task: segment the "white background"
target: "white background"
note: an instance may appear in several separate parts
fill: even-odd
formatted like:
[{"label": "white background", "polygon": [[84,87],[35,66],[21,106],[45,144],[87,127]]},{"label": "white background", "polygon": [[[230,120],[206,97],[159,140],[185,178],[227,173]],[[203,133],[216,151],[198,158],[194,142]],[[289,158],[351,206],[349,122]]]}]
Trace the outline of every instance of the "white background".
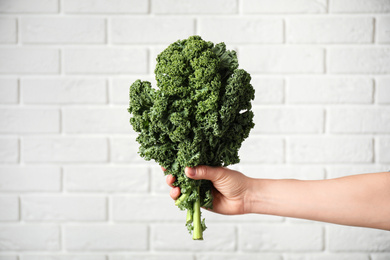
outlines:
[{"label": "white background", "polygon": [[165,259],[220,260],[235,259],[298,260],[327,259],[381,260],[390,259],[390,232],[277,217],[256,215],[231,217],[203,212],[208,226],[203,242],[193,241],[184,226],[185,212],[180,212],[173,204],[162,172],[155,163],[143,161],[137,154],[138,146],[128,121],[128,88],[135,79],[152,80],[156,55],[172,42],[196,34],[216,43],[223,41],[238,53],[240,66],[251,73],[256,93],[254,108],[256,126],[240,152],[242,162],[234,167],[252,177],[314,179],[332,178],[352,174],[390,170],[390,0],[384,0],[179,0],[0,0],[0,260],[94,260]]}]

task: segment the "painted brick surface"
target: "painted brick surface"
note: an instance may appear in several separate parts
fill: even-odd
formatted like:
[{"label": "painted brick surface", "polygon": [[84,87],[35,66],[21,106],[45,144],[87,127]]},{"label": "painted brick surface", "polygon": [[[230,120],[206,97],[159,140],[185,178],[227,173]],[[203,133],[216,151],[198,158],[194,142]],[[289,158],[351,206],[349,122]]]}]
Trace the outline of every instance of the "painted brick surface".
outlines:
[{"label": "painted brick surface", "polygon": [[16,0],[14,1],[1,1],[0,6],[0,12],[3,13],[57,13],[59,8],[59,4],[58,1],[54,0],[32,0],[27,2],[22,0]]},{"label": "painted brick surface", "polygon": [[312,0],[299,0],[295,1],[281,0],[272,1],[272,4],[265,0],[258,1],[254,0],[243,0],[243,11],[246,13],[283,13],[281,14],[288,13],[325,13],[327,9],[327,2],[323,0],[318,1]]},{"label": "painted brick surface", "polygon": [[0,260],[173,260],[178,259],[201,260],[241,259],[288,260],[390,260],[389,236],[384,231],[332,225],[324,223],[276,216],[254,214],[230,216],[201,211],[208,227],[204,234],[204,241],[192,241],[184,224],[186,213],[177,209],[169,195],[170,188],[159,165],[152,161],[146,161],[138,155],[137,135],[129,124],[129,87],[137,79],[151,82],[157,88],[154,73],[157,56],[168,44],[195,34],[215,43],[223,42],[238,54],[240,67],[250,72],[256,95],[253,105],[255,127],[239,151],[241,162],[228,167],[254,178],[319,180],[372,172],[390,171],[390,33],[390,1],[382,0],[140,0],[0,0]]},{"label": "painted brick surface", "polygon": [[147,238],[147,226],[138,224],[99,224],[79,225],[73,224],[75,225],[67,225],[64,232],[65,236],[66,249],[70,251],[88,251],[95,250],[99,251],[106,250],[129,250],[144,251],[148,248]]},{"label": "painted brick surface", "polygon": [[[187,38],[195,33],[194,19],[188,18],[171,18],[169,17],[165,18],[157,17],[153,19],[147,17],[135,18],[114,18],[111,22],[111,41],[115,43],[163,43],[168,44],[177,40],[177,38]],[[138,24],[143,24],[142,28]]]},{"label": "painted brick surface", "polygon": [[323,229],[319,226],[292,226],[270,225],[267,226],[263,225],[255,225],[241,225],[239,228],[239,236],[242,237],[239,246],[240,249],[244,251],[268,252],[277,251],[321,251],[323,247]]},{"label": "painted brick surface", "polygon": [[107,140],[104,138],[93,138],[71,137],[63,137],[65,138],[57,137],[26,137],[23,141],[22,152],[24,155],[24,162],[36,162],[40,163],[47,162],[103,162],[107,161]]},{"label": "painted brick surface", "polygon": [[61,172],[60,167],[56,166],[32,166],[0,166],[0,191],[21,192],[57,192],[61,190]]},{"label": "painted brick surface", "polygon": [[59,44],[68,43],[103,43],[105,40],[105,20],[100,18],[42,18],[38,17],[32,18],[27,17],[23,19],[22,18],[20,28],[22,37],[21,41],[24,43],[61,43]]},{"label": "painted brick surface", "polygon": [[147,167],[131,165],[133,166],[64,166],[64,186],[67,191],[76,192],[115,192],[138,193],[147,193],[149,186],[148,170]]},{"label": "painted brick surface", "polygon": [[[279,43],[283,42],[283,20],[276,18],[265,19],[261,18],[235,18],[237,19],[214,17],[212,18],[201,18],[199,21],[199,31],[202,36],[216,43],[218,43],[222,41],[228,43]],[[238,32],[233,35],[231,32],[233,30]]]},{"label": "painted brick surface", "polygon": [[377,103],[386,104],[390,104],[390,79],[389,77],[385,77],[383,78],[378,78],[376,81],[376,101]]},{"label": "painted brick surface", "polygon": [[3,251],[20,251],[27,250],[40,251],[38,250],[47,251],[55,251],[60,249],[60,228],[58,225],[48,224],[17,224],[13,223],[7,225],[3,223],[0,226],[0,241],[3,243],[0,243],[0,249]]},{"label": "painted brick surface", "polygon": [[64,69],[66,73],[75,74],[99,74],[104,73],[109,74],[132,73],[147,73],[147,65],[146,61],[147,53],[145,49],[123,48],[113,48],[111,49],[99,47],[97,48],[68,48],[64,50]]},{"label": "painted brick surface", "polygon": [[374,20],[371,18],[337,18],[333,17],[317,18],[298,18],[292,17],[287,20],[287,42],[292,43],[365,43],[372,42],[373,38],[373,26]]},{"label": "painted brick surface", "polygon": [[328,54],[327,58],[329,62],[327,68],[330,73],[337,73],[370,74],[385,74],[390,72],[390,50],[388,47],[366,48],[362,47],[354,48],[337,47],[328,49]]},{"label": "painted brick surface", "polygon": [[287,103],[318,104],[341,104],[372,103],[373,99],[373,88],[374,84],[373,80],[368,77],[326,77],[323,76],[319,77],[292,77],[287,80],[286,101]]},{"label": "painted brick surface", "polygon": [[0,30],[2,33],[0,36],[0,43],[15,43],[17,40],[17,21],[15,18],[11,18],[5,17],[4,18],[0,18]]},{"label": "painted brick surface", "polygon": [[75,195],[71,196],[53,195],[25,195],[21,197],[21,205],[23,209],[22,214],[22,219],[26,221],[54,221],[52,220],[61,221],[104,221],[106,218],[106,199],[101,196],[81,196]]},{"label": "painted brick surface", "polygon": [[259,74],[269,73],[320,73],[324,71],[323,61],[324,57],[323,49],[318,47],[293,47],[289,46],[277,47],[253,47],[250,46],[246,47],[242,47],[239,52],[240,65],[252,73],[261,73]]},{"label": "painted brick surface", "polygon": [[0,79],[0,103],[3,104],[12,104],[17,103],[19,99],[19,95],[18,80],[15,78],[2,78],[4,79]]},{"label": "painted brick surface", "polygon": [[70,78],[53,77],[55,78],[25,78],[21,80],[21,98],[24,103],[31,104],[99,104],[106,103],[107,98],[106,87],[106,79],[99,79],[91,78],[91,79],[68,77]]},{"label": "painted brick surface", "polygon": [[205,0],[193,1],[187,1],[163,0],[151,0],[151,7],[152,13],[161,14],[232,14],[237,12],[238,8],[238,0],[229,0],[225,1],[223,0],[209,1]]},{"label": "painted brick surface", "polygon": [[0,109],[0,117],[3,119],[0,123],[0,133],[58,133],[60,126],[60,115],[58,109],[41,109],[35,108],[31,109],[19,108],[10,108],[6,109]]},{"label": "painted brick surface", "polygon": [[55,74],[59,72],[59,50],[52,48],[43,48],[35,47],[21,48],[10,47],[6,48],[0,48],[0,74],[15,74],[19,73],[32,74]]},{"label": "painted brick surface", "polygon": [[128,0],[130,1],[116,0],[109,1],[103,0],[88,0],[84,1],[72,0],[63,0],[63,8],[64,12],[69,13],[97,14],[131,14],[146,13],[148,10],[148,1],[144,0]]},{"label": "painted brick surface", "polygon": [[16,163],[19,159],[19,142],[17,138],[2,138],[4,137],[0,138],[0,162],[5,163]]},{"label": "painted brick surface", "polygon": [[0,196],[0,208],[4,209],[0,212],[0,221],[17,221],[19,218],[19,200],[17,196],[11,195],[3,195],[5,196]]}]

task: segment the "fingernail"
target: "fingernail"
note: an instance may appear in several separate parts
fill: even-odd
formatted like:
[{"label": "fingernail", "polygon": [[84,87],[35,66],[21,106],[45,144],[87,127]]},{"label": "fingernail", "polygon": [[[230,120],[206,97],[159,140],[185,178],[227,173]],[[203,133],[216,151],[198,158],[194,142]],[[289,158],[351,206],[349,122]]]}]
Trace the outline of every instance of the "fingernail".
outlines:
[{"label": "fingernail", "polygon": [[196,170],[195,168],[187,167],[186,168],[186,175],[189,177],[194,177],[196,174]]}]

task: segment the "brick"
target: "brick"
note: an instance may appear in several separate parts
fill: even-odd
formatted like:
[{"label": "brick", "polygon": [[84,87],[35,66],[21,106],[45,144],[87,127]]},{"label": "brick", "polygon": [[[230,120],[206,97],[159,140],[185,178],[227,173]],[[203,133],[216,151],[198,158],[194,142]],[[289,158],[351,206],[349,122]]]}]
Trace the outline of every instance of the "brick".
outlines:
[{"label": "brick", "polygon": [[288,43],[364,43],[369,43],[373,41],[374,21],[371,17],[316,17],[312,18],[300,17],[287,18],[286,35],[286,39]]},{"label": "brick", "polygon": [[159,253],[140,253],[120,254],[113,254],[110,256],[110,260],[140,260],[138,259],[145,260],[184,260],[182,259],[194,260],[194,257],[189,253],[163,253],[163,255],[160,251]]},{"label": "brick", "polygon": [[265,252],[269,251],[273,252],[284,251],[321,251],[323,248],[323,230],[321,226],[315,225],[310,226],[306,225],[299,225],[289,226],[283,225],[267,225],[245,224],[240,226],[238,235],[240,239],[239,244],[239,249],[245,251],[258,251]]},{"label": "brick", "polygon": [[[114,221],[129,221],[133,222],[140,221],[177,221],[184,220],[184,213],[178,208],[174,205],[174,201],[169,197],[167,192],[164,196],[158,196],[144,195],[140,196],[116,195],[111,197],[112,205],[112,217]],[[143,205],[149,205],[146,207]]]},{"label": "brick", "polygon": [[237,0],[226,0],[228,1],[220,0],[212,1],[202,0],[198,0],[182,1],[178,2],[174,0],[151,0],[151,9],[152,13],[161,14],[215,14],[232,14],[237,13],[238,9],[238,5]]},{"label": "brick", "polygon": [[255,47],[250,46],[246,47],[241,47],[239,50],[240,67],[251,73],[320,73],[324,71],[324,52],[322,48],[316,47],[292,47],[288,46],[274,47]]},{"label": "brick", "polygon": [[292,137],[287,140],[287,161],[297,163],[369,163],[373,161],[373,142],[371,138],[361,137],[348,137]]},{"label": "brick", "polygon": [[22,148],[23,158],[25,162],[106,162],[108,158],[107,141],[105,138],[81,137],[26,137],[23,139]]},{"label": "brick", "polygon": [[[185,17],[181,18],[175,17],[134,17],[130,18],[113,18],[110,24],[111,33],[110,33],[112,42],[117,43],[172,43],[179,39],[183,39],[187,38],[195,33],[194,19]],[[142,24],[142,26],[138,25]]]},{"label": "brick", "polygon": [[13,74],[20,73],[33,74],[46,73],[53,74],[59,72],[59,51],[55,49],[49,48],[32,48],[28,47],[18,48],[9,47],[7,48],[0,48],[0,74],[4,74],[6,73]]},{"label": "brick", "polygon": [[287,80],[286,102],[289,103],[324,104],[331,103],[339,104],[358,103],[371,103],[373,99],[373,80],[366,77],[338,77],[321,76],[317,77],[292,77]]},{"label": "brick", "polygon": [[384,16],[386,17],[377,17],[376,20],[376,42],[383,43],[390,43],[390,17],[388,16]]},{"label": "brick", "polygon": [[51,109],[47,108],[43,109],[37,108],[2,108],[0,111],[0,118],[3,118],[0,122],[0,133],[58,133],[60,130],[60,115],[58,109]]},{"label": "brick", "polygon": [[360,251],[383,252],[390,252],[390,235],[389,231],[381,230],[356,227],[341,226],[331,225],[327,227],[328,239],[327,243],[328,247],[331,252],[339,252]]},{"label": "brick", "polygon": [[217,43],[217,42],[236,43],[283,43],[283,20],[280,18],[234,17],[236,18],[228,17],[212,17],[208,18],[199,18],[198,25],[200,33],[204,39]]},{"label": "brick", "polygon": [[275,165],[270,166],[266,165],[244,164],[240,166],[240,171],[247,176],[254,178],[279,179],[290,179],[313,180],[324,179],[324,175],[325,176],[323,167],[317,166],[304,166],[296,165],[298,166]]},{"label": "brick", "polygon": [[[17,39],[17,23],[15,18],[1,17],[0,20],[0,32],[1,30],[0,39],[0,43],[16,43]],[[0,13],[1,11],[1,7],[0,8]],[[1,2],[0,5],[1,6]]]},{"label": "brick", "polygon": [[[203,234],[204,241],[198,240],[196,244],[192,239],[192,237],[188,232],[184,224],[185,216],[185,212],[183,212],[183,223],[178,224],[164,223],[152,225],[151,240],[151,246],[152,250],[165,251],[170,250],[179,251],[192,251],[196,252],[209,251],[214,251],[233,252],[236,246],[236,234],[235,227],[232,225],[213,223],[212,228],[207,229]],[[176,242],[180,240],[180,244]]]},{"label": "brick", "polygon": [[131,84],[135,82],[137,79],[141,79],[143,81],[148,81],[152,83],[152,87],[157,85],[153,82],[154,78],[150,76],[143,76],[139,77],[124,77],[126,78],[117,77],[113,78],[111,84],[109,88],[109,101],[110,103],[119,104],[124,104],[128,105],[129,103],[129,91]]},{"label": "brick", "polygon": [[17,196],[4,195],[0,195],[0,208],[5,209],[7,210],[4,210],[0,211],[0,221],[15,221],[19,220],[19,200]]},{"label": "brick", "polygon": [[0,162],[3,163],[14,163],[18,162],[19,158],[19,140],[16,138],[0,138]]},{"label": "brick", "polygon": [[378,108],[370,107],[354,108],[330,108],[328,111],[328,128],[331,133],[390,133],[390,108],[384,107]]},{"label": "brick", "polygon": [[6,255],[0,255],[0,260],[17,260],[19,259],[18,256],[8,255],[8,254]]},{"label": "brick", "polygon": [[242,9],[244,13],[325,13],[327,10],[327,2],[324,0],[314,1],[316,0],[298,0],[294,1],[282,0],[277,0],[270,2],[266,0],[259,0],[261,1],[253,0],[244,0],[242,4]]},{"label": "brick", "polygon": [[1,1],[0,4],[0,13],[57,13],[59,8],[58,9],[58,4],[59,4],[57,0],[32,0],[27,2],[23,0],[13,0],[11,1]]},{"label": "brick", "polygon": [[157,194],[169,194],[169,193],[171,189],[167,184],[166,181],[166,177],[161,168],[159,165],[154,165],[150,167],[151,169],[151,175],[150,173],[151,179],[151,189],[152,193]]},{"label": "brick", "polygon": [[355,253],[349,252],[351,253],[336,253],[338,254],[330,253],[313,253],[307,254],[301,255],[303,254],[293,255],[288,255],[283,259],[286,260],[348,260],[352,259],[357,260],[370,260],[370,259],[369,255],[360,253]]},{"label": "brick", "polygon": [[125,1],[121,0],[112,0],[108,1],[104,0],[85,0],[81,1],[75,0],[64,0],[62,4],[63,4],[63,8],[64,12],[69,13],[99,13],[103,14],[107,13],[112,14],[119,13],[123,14],[146,13],[148,12],[148,0],[129,0]]},{"label": "brick", "polygon": [[102,73],[116,74],[125,73],[147,73],[147,52],[145,49],[131,48],[70,48],[64,50],[64,68],[65,72],[70,74],[95,73],[97,74]]},{"label": "brick", "polygon": [[369,260],[385,260],[390,259],[390,253],[374,253],[376,254],[371,254],[371,259]]},{"label": "brick", "polygon": [[67,17],[23,17],[20,22],[21,41],[24,43],[58,43],[62,44],[67,43],[105,43],[105,20],[101,18],[89,18]]},{"label": "brick", "polygon": [[239,151],[240,159],[242,163],[279,163],[284,161],[284,142],[282,138],[272,137],[261,137],[253,135],[243,142],[242,146]]},{"label": "brick", "polygon": [[149,173],[147,167],[131,165],[129,166],[64,166],[64,185],[67,191],[83,192],[115,192],[138,193],[144,193],[148,191],[149,187]]},{"label": "brick", "polygon": [[377,103],[384,104],[390,104],[390,77],[386,77],[382,78],[377,78],[375,82],[376,91],[375,92],[375,99]]},{"label": "brick", "polygon": [[390,48],[386,47],[376,47],[370,48],[364,47],[358,48],[350,48],[339,47],[337,48],[329,48],[327,51],[328,55],[327,58],[327,71],[331,73],[367,73],[382,74],[390,72]]},{"label": "brick", "polygon": [[327,177],[328,179],[360,174],[372,173],[377,172],[382,172],[389,171],[390,167],[385,165],[369,164],[364,164],[362,165],[345,165],[327,166],[326,173],[327,171]]},{"label": "brick", "polygon": [[289,108],[279,107],[271,108],[265,107],[267,108],[255,108],[254,111],[255,116],[254,119],[255,126],[253,131],[256,133],[270,133],[274,134],[287,133],[320,133],[323,131],[324,117],[324,110],[320,108]]},{"label": "brick", "polygon": [[284,99],[284,87],[285,83],[283,79],[281,78],[266,77],[252,76],[251,83],[255,90],[255,99],[251,102],[255,105],[270,104],[278,104],[283,103]]},{"label": "brick", "polygon": [[62,113],[62,119],[63,131],[66,133],[129,133],[131,130],[131,126],[129,123],[130,116],[126,109],[122,107],[120,108],[83,108],[63,108]]},{"label": "brick", "polygon": [[103,221],[107,219],[106,212],[107,211],[106,204],[106,198],[102,196],[91,196],[75,195],[71,196],[65,195],[24,195],[21,197],[22,219],[26,221]]},{"label": "brick", "polygon": [[282,256],[276,254],[258,253],[246,253],[238,252],[236,253],[229,253],[231,254],[225,253],[217,253],[213,254],[205,253],[197,254],[197,260],[259,260],[257,259],[266,260],[283,260]]},{"label": "brick", "polygon": [[0,191],[23,192],[32,192],[36,191],[43,192],[47,192],[60,191],[61,187],[61,172],[59,167],[55,166],[2,166],[0,169]]},{"label": "brick", "polygon": [[39,254],[29,255],[23,254],[21,260],[107,260],[106,256],[104,255],[90,254],[87,255],[83,254],[77,254],[79,255],[73,254],[68,254],[64,255],[56,254]]},{"label": "brick", "polygon": [[[376,141],[377,153],[377,161],[381,162],[382,163],[390,163],[390,152],[389,154],[390,148],[390,138],[383,137],[379,137]],[[389,168],[388,170],[390,170]]]},{"label": "brick", "polygon": [[390,6],[387,0],[373,0],[369,1],[359,0],[330,0],[329,4],[329,8],[330,12],[335,13],[383,13],[390,12]]},{"label": "brick", "polygon": [[23,103],[30,104],[101,104],[106,103],[107,99],[106,88],[107,83],[105,79],[91,79],[68,77],[66,78],[23,78],[21,81],[21,95]]},{"label": "brick", "polygon": [[0,103],[7,104],[11,104],[18,103],[19,97],[19,95],[18,80],[14,78],[0,78]]},{"label": "brick", "polygon": [[66,250],[71,251],[112,250],[132,250],[143,251],[147,249],[148,245],[148,230],[146,225],[138,224],[90,224],[86,225],[67,225],[65,228],[65,246]]},{"label": "brick", "polygon": [[115,137],[110,139],[110,157],[112,162],[123,163],[142,163],[146,165],[155,165],[154,161],[149,163],[142,158],[138,153],[139,147],[140,146],[138,142],[136,142],[136,136],[132,136],[128,138],[120,137]]},{"label": "brick", "polygon": [[5,251],[40,250],[49,251],[60,250],[60,230],[57,225],[47,224],[8,224],[6,225],[0,225],[0,250]]}]

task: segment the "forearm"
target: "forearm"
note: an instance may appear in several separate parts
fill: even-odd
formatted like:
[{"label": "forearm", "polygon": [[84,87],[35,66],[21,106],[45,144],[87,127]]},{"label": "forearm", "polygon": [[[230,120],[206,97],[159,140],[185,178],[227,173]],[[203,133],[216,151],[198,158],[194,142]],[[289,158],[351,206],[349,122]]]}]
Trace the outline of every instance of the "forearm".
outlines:
[{"label": "forearm", "polygon": [[366,174],[350,176],[334,179],[313,181],[254,179],[247,191],[247,200],[246,211],[249,213],[257,213],[299,218],[333,223],[346,225],[370,227],[390,230],[390,173],[374,173],[372,174]]}]

